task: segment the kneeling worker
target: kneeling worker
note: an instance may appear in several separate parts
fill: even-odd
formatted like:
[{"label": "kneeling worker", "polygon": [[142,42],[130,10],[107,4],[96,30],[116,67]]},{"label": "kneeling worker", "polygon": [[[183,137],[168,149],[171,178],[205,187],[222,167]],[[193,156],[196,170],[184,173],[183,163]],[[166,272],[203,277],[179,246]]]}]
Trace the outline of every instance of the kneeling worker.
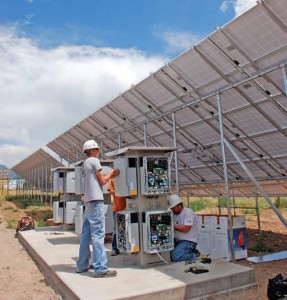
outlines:
[{"label": "kneeling worker", "polygon": [[175,262],[182,261],[190,261],[196,259],[196,251],[199,253],[196,249],[197,243],[198,228],[197,223],[197,219],[196,215],[192,209],[184,207],[182,201],[178,195],[170,195],[168,198],[168,206],[171,210],[173,212],[174,232],[175,243],[174,248],[171,252],[171,260]]}]

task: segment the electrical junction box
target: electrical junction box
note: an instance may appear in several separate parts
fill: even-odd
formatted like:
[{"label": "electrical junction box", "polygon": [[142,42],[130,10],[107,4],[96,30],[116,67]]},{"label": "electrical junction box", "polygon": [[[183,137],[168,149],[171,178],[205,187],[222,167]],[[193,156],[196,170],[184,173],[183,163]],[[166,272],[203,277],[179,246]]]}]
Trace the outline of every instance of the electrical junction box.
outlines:
[{"label": "electrical junction box", "polygon": [[53,201],[53,223],[57,224],[62,223],[63,223],[64,213],[64,202],[55,201],[54,203]]},{"label": "electrical junction box", "polygon": [[80,166],[76,166],[75,169],[75,194],[78,195],[83,195],[82,178],[82,167]]},{"label": "electrical junction box", "polygon": [[64,190],[64,172],[54,172],[53,175],[53,193],[58,193],[63,194]]},{"label": "electrical junction box", "polygon": [[113,214],[112,205],[106,205],[105,203],[104,207],[105,217],[105,234],[109,233],[113,233],[113,227],[114,229],[113,222],[114,224],[113,218]]},{"label": "electrical junction box", "polygon": [[82,227],[84,219],[84,213],[85,207],[83,203],[79,204],[78,204],[75,209],[75,233],[79,235],[80,235],[82,231]]},{"label": "electrical junction box", "polygon": [[[101,161],[103,174],[107,175],[112,169],[112,167],[110,166],[103,165],[103,164]],[[107,189],[109,182],[103,186],[103,194],[109,194],[109,191]]]},{"label": "electrical junction box", "polygon": [[138,214],[139,213],[135,212],[121,211],[123,212],[118,212],[116,216],[116,232],[117,246],[119,250],[124,251],[130,253],[136,253],[140,251],[139,236]]},{"label": "electrical junction box", "polygon": [[115,195],[118,196],[128,197],[129,196],[135,196],[138,194],[137,179],[137,158],[133,157],[119,157],[121,158],[116,158],[114,161],[114,168],[120,170],[120,174],[119,175],[115,177]]},{"label": "electrical junction box", "polygon": [[[228,221],[228,216],[220,215],[198,215],[198,238],[197,247],[200,252],[205,255],[209,255],[213,259],[222,259],[228,261],[232,260],[231,244],[230,237]],[[247,238],[246,223],[245,216],[232,216],[231,220],[232,224],[233,245],[235,260],[243,259],[247,257]]]},{"label": "electrical junction box", "polygon": [[54,193],[65,194],[74,194],[75,190],[75,175],[74,173],[75,167],[55,167],[57,168],[52,168],[51,170],[53,174],[53,191]]},{"label": "electrical junction box", "polygon": [[170,251],[174,249],[174,232],[173,223],[172,212],[168,211],[147,211],[142,213],[143,219],[143,248],[145,252],[150,253],[155,253],[159,252]]},{"label": "electrical junction box", "polygon": [[75,224],[75,214],[76,206],[80,203],[77,201],[68,201],[66,202],[65,203],[65,211],[64,209],[65,217],[65,221],[64,219],[65,224]]},{"label": "electrical junction box", "polygon": [[201,254],[206,255],[210,255],[212,250],[211,247],[211,226],[215,225],[211,223],[212,219],[212,215],[197,215],[198,225],[198,231],[197,248],[200,252]]},{"label": "electrical junction box", "polygon": [[75,173],[74,171],[70,171],[66,173],[66,193],[74,194],[75,192]]},{"label": "electrical junction box", "polygon": [[141,195],[153,195],[166,194],[170,192],[170,171],[168,157],[155,157],[144,157],[140,158],[140,168],[141,190]]},{"label": "electrical junction box", "polygon": [[[210,257],[214,259],[222,259],[228,261],[232,259],[231,247],[231,243],[229,233],[228,216],[223,216],[218,215],[211,217],[211,250]],[[233,244],[235,260],[243,259],[247,257],[247,236],[245,216],[232,216],[231,223],[232,221],[233,240],[232,242]]]}]

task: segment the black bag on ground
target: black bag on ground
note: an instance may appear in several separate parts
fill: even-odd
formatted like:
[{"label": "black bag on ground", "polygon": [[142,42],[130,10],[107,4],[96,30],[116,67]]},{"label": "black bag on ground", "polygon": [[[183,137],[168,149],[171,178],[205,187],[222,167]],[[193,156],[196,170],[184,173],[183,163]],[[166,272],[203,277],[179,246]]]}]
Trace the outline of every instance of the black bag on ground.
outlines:
[{"label": "black bag on ground", "polygon": [[16,233],[20,232],[18,231],[23,231],[30,230],[34,229],[34,222],[32,218],[33,217],[22,217],[18,222],[18,226],[16,230]]}]

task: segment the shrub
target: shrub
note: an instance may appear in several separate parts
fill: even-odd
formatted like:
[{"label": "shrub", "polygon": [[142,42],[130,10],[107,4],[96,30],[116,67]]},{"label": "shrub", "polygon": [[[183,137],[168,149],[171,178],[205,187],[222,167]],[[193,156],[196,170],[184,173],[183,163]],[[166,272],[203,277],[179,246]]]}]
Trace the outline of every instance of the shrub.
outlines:
[{"label": "shrub", "polygon": [[35,206],[32,206],[31,209],[30,215],[33,216],[35,216],[37,211],[39,210],[39,207]]},{"label": "shrub", "polygon": [[37,227],[45,227],[46,225],[46,221],[45,221],[42,219],[37,222]]},{"label": "shrub", "polygon": [[21,209],[25,209],[30,206],[41,206],[43,205],[39,200],[35,199],[18,199],[17,202],[18,205]]},{"label": "shrub", "polygon": [[265,243],[260,240],[256,242],[254,246],[255,247],[250,248],[250,250],[257,252],[273,252],[273,250],[272,249],[267,247]]},{"label": "shrub", "polygon": [[277,208],[282,209],[287,208],[287,202],[286,198],[277,197],[275,201],[275,203],[274,203]]},{"label": "shrub", "polygon": [[208,201],[202,200],[196,200],[191,202],[190,201],[189,207],[194,211],[199,211],[209,206],[209,205]]},{"label": "shrub", "polygon": [[11,202],[11,201],[15,200],[15,196],[5,196],[5,200]]},{"label": "shrub", "polygon": [[53,212],[51,211],[45,211],[43,215],[43,220],[46,221],[49,219],[51,219],[53,216]]},{"label": "shrub", "polygon": [[14,219],[7,221],[7,228],[12,229],[16,229],[18,226],[18,221]]},{"label": "shrub", "polygon": [[4,210],[13,210],[15,209],[11,206],[7,206],[9,207],[5,207]]}]

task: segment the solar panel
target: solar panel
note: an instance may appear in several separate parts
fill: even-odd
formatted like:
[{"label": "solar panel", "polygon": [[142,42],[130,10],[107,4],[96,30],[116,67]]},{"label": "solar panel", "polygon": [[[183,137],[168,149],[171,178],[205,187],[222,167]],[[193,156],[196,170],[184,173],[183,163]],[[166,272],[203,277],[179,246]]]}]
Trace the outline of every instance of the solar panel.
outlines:
[{"label": "solar panel", "polygon": [[19,175],[29,183],[31,188],[36,188],[44,190],[47,188],[51,188],[51,180],[52,176],[51,172],[51,168],[63,166],[61,163],[45,151],[43,149],[39,149],[28,157],[13,167],[12,170]]},{"label": "solar panel", "polygon": [[[102,108],[49,143],[48,147],[63,157],[68,157],[72,163],[82,156],[81,147],[84,141],[91,138],[102,143],[104,152],[111,151],[120,147],[133,146],[143,146],[145,133],[148,146],[174,146],[173,123],[173,112],[176,120],[176,139],[178,150],[178,158],[179,184],[188,192],[199,195],[218,195],[219,191],[223,193],[224,174],[219,122],[219,114],[222,113],[224,137],[233,147],[236,152],[252,173],[272,194],[286,194],[285,182],[287,171],[287,100],[282,69],[286,70],[287,56],[287,1],[277,0],[267,0],[259,2],[254,7],[216,31],[158,70],[111,101]],[[226,161],[229,183],[234,194],[239,195],[250,195],[256,191],[250,179],[232,153],[226,148]],[[175,183],[175,169],[172,173],[172,182]],[[218,107],[219,95],[221,100],[221,113]],[[271,188],[265,180],[274,182]]]}]

